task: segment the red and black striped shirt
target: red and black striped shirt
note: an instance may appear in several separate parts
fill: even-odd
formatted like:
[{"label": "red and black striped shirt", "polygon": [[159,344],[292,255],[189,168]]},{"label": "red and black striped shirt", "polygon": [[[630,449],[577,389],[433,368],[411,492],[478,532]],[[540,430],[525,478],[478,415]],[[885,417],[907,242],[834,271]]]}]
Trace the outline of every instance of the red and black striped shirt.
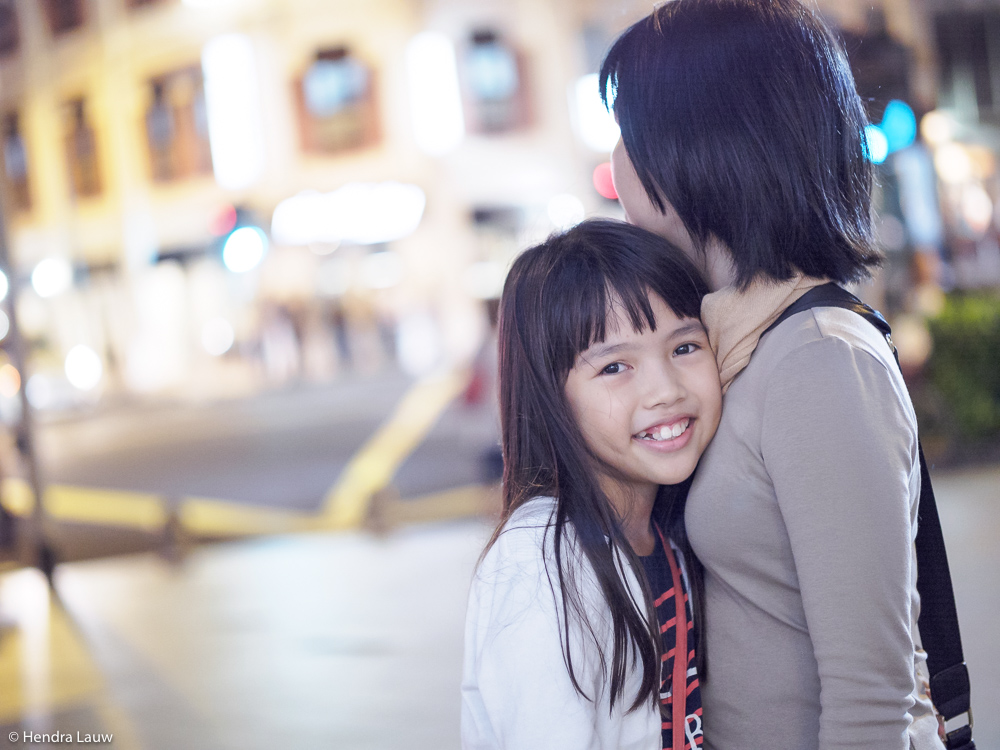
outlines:
[{"label": "red and black striped shirt", "polygon": [[681,570],[681,593],[687,617],[687,653],[682,656],[687,662],[687,684],[683,687],[686,713],[685,740],[683,748],[673,748],[673,712],[674,692],[672,682],[677,640],[676,624],[677,620],[676,599],[670,561],[663,546],[661,538],[658,534],[652,555],[640,557],[650,586],[659,624],[663,648],[660,699],[663,706],[662,743],[663,750],[692,750],[703,747],[702,708],[699,679],[696,666],[697,635],[694,626],[687,576],[683,574],[683,558],[680,551],[671,542],[670,546],[674,560]]}]

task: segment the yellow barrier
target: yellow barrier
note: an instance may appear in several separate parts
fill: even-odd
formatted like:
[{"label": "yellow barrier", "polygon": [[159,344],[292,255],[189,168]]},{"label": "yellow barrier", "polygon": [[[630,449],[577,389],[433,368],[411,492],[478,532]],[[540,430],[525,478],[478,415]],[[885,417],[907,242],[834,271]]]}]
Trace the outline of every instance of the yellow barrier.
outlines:
[{"label": "yellow barrier", "polygon": [[[373,496],[389,485],[398,468],[423,440],[447,407],[468,383],[469,372],[460,371],[419,381],[407,392],[392,414],[350,461],[326,496],[319,516],[249,506],[229,501],[201,498],[183,498],[177,510],[177,518],[183,530],[195,536],[236,536],[313,529],[340,529],[357,527],[364,521]],[[125,527],[154,532],[164,529],[170,516],[167,503],[156,495],[116,490],[50,485],[46,488],[45,512],[52,519],[77,523]],[[29,517],[34,509],[34,494],[29,484],[21,478],[7,477],[0,484],[0,502],[14,516]]]}]

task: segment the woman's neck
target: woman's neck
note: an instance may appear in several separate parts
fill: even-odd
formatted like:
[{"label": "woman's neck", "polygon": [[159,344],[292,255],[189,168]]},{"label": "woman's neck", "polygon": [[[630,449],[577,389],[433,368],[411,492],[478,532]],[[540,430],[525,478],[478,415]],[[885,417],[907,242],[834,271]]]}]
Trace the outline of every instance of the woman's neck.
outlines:
[{"label": "woman's neck", "polygon": [[732,260],[731,254],[723,243],[713,235],[708,240],[701,258],[702,264],[701,268],[712,291],[717,291],[734,285],[736,278],[736,270]]},{"label": "woman's neck", "polygon": [[625,487],[606,478],[601,484],[604,491],[618,515],[623,533],[635,553],[641,556],[651,555],[655,548],[655,536],[651,526],[651,517],[658,487],[654,485],[640,488]]}]

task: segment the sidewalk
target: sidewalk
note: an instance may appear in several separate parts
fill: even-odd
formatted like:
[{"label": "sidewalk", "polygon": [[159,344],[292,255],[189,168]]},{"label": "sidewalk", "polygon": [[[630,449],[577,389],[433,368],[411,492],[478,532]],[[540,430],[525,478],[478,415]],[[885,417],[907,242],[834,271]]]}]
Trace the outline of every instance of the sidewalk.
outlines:
[{"label": "sidewalk", "polygon": [[[468,581],[489,529],[482,521],[460,521],[400,529],[380,538],[364,532],[318,533],[200,547],[177,568],[152,555],[65,565],[56,572],[57,601],[49,602],[43,579],[32,570],[7,574],[0,585],[0,602],[18,622],[21,644],[5,637],[0,652],[21,645],[21,691],[10,691],[12,675],[0,673],[0,748],[14,731],[112,732],[114,748],[244,750],[281,747],[434,750],[457,748],[462,633]],[[17,743],[9,747],[44,747]]]},{"label": "sidewalk", "polygon": [[[466,592],[473,567],[490,529],[487,520],[457,520],[398,527],[381,535],[361,531],[319,532],[254,539],[197,548],[177,565],[151,554],[62,565],[55,576],[59,601],[51,600],[41,577],[31,570],[0,574],[0,610],[15,625],[0,640],[0,747],[46,747],[41,744],[9,744],[9,732],[44,731],[114,733],[113,748],[155,750],[374,749],[447,750],[458,749],[459,687]],[[1000,467],[934,474],[972,677],[977,741],[981,748],[1000,747],[1000,660],[994,646],[1000,611]],[[458,495],[438,500],[431,514],[446,518],[472,506]],[[388,501],[374,525],[393,529],[404,506]]]},{"label": "sidewalk", "polygon": [[972,468],[932,474],[947,546],[962,634],[964,653],[970,674],[974,720],[974,737],[979,748],[989,750],[1000,747],[1000,652],[997,648],[998,626],[1000,622],[1000,465],[986,468]]}]

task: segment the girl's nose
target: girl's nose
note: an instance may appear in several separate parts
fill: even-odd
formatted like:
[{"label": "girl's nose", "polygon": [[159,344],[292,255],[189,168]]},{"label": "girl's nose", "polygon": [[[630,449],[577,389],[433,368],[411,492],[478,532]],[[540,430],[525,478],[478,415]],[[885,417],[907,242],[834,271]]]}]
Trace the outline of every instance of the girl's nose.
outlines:
[{"label": "girl's nose", "polygon": [[644,386],[644,407],[653,408],[658,406],[671,405],[682,399],[686,392],[683,383],[669,365],[664,365],[660,367],[652,367],[647,370]]}]

